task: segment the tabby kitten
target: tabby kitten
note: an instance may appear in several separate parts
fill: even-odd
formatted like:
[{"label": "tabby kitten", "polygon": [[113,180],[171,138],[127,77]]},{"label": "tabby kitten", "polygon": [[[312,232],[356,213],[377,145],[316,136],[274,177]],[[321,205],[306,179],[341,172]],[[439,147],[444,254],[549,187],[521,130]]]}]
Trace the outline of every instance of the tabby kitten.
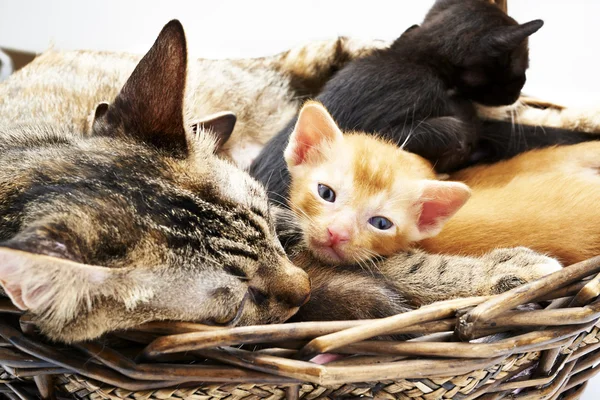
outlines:
[{"label": "tabby kitten", "polygon": [[299,320],[356,319],[384,317],[435,301],[462,296],[488,295],[498,293],[560,269],[556,261],[522,247],[507,249],[490,249],[478,258],[429,254],[414,248],[414,242],[437,234],[443,225],[469,198],[470,190],[462,183],[437,181],[431,165],[421,158],[373,136],[359,133],[342,133],[322,105],[313,101],[303,107],[285,154],[292,179],[290,194],[290,208],[275,207],[279,236],[293,262],[307,271],[311,279],[311,299],[293,318]]},{"label": "tabby kitten", "polygon": [[171,21],[163,29],[150,51],[144,56],[112,103],[100,109],[91,137],[43,124],[0,129],[0,285],[16,306],[31,313],[42,332],[53,339],[68,342],[92,339],[110,330],[127,328],[152,320],[181,320],[233,325],[279,322],[289,319],[309,297],[308,275],[289,261],[276,237],[264,189],[245,173],[214,155],[216,141],[209,131],[226,138],[231,132],[224,130],[221,117],[203,121],[194,140],[184,129],[183,106],[187,58],[184,32],[178,21]]},{"label": "tabby kitten", "polygon": [[[527,38],[544,24],[540,19],[519,25],[492,3],[479,0],[437,0],[420,27],[410,28],[387,49],[382,49],[350,63],[331,79],[316,99],[326,106],[342,130],[356,130],[379,135],[431,161],[439,173],[453,170],[469,161],[479,139],[479,125],[473,101],[489,105],[506,105],[516,101],[525,82],[525,73],[528,66]],[[282,154],[295,124],[294,119],[270,141],[253,164],[250,173],[266,185],[272,199],[287,197],[289,180]]]}]

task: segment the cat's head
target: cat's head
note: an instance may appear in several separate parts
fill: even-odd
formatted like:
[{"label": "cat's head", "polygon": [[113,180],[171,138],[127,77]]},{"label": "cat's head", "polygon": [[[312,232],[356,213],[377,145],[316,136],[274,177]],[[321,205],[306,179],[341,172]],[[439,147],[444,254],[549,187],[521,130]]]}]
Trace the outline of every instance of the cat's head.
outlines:
[{"label": "cat's head", "polygon": [[[214,155],[217,147],[225,141],[233,128],[231,117],[224,114],[202,121],[195,135],[184,129],[183,105],[186,71],[186,43],[182,27],[177,20],[166,25],[153,46],[140,62],[112,104],[97,109],[92,135],[84,138],[69,133],[51,144],[53,154],[31,168],[30,176],[23,177],[23,196],[14,200],[13,208],[23,207],[20,229],[0,246],[0,285],[15,305],[31,314],[43,333],[54,339],[67,342],[91,339],[111,330],[128,328],[152,320],[182,320],[231,325],[281,322],[292,316],[309,297],[310,283],[305,272],[290,262],[277,239],[264,188],[246,173]],[[37,163],[41,154],[22,162]],[[36,134],[36,128],[18,135]]]},{"label": "cat's head", "polygon": [[421,26],[408,34],[420,36],[428,48],[434,48],[436,53],[451,64],[454,83],[461,95],[480,103],[493,106],[512,104],[517,100],[526,80],[526,71],[529,65],[528,54],[528,37],[541,28],[543,24],[543,20],[534,20],[523,24],[519,24],[496,6],[487,0],[438,0],[427,15]]},{"label": "cat's head", "polygon": [[392,144],[368,134],[354,133],[343,134],[325,108],[319,103],[309,102],[302,109],[284,154],[291,177],[289,205],[299,219],[305,244],[315,256],[324,261],[337,264],[361,262],[377,256],[387,256],[407,248],[411,243],[436,235],[445,223],[470,197],[470,189],[462,183],[438,181],[429,162]]}]

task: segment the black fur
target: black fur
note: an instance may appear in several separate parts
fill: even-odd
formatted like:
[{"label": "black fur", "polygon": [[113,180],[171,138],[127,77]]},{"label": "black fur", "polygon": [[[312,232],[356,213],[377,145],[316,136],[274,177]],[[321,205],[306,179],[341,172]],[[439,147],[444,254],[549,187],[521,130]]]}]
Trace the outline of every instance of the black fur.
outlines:
[{"label": "black fur", "polygon": [[[342,130],[358,130],[380,135],[431,161],[439,172],[449,171],[466,164],[477,145],[479,136],[479,123],[472,101],[493,105],[511,104],[517,99],[525,82],[525,72],[528,66],[527,37],[543,26],[540,20],[520,25],[491,3],[479,0],[438,0],[429,12],[421,26],[412,26],[388,48],[350,63],[331,79],[317,98],[327,108]],[[251,167],[251,174],[267,185],[272,197],[286,195],[289,179],[282,153],[296,121],[291,121],[289,125],[270,141]]]},{"label": "black fur", "polygon": [[570,145],[600,139],[600,135],[557,128],[517,124],[513,125],[511,122],[501,121],[483,121],[481,131],[480,143],[478,150],[472,157],[471,162],[475,163],[479,162],[490,163],[510,158],[521,153],[532,149],[541,148],[557,145]]}]

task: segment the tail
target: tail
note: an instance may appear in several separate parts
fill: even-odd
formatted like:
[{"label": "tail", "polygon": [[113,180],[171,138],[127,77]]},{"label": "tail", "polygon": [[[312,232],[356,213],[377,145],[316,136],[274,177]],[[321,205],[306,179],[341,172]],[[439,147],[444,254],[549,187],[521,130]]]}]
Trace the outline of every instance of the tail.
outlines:
[{"label": "tail", "polygon": [[482,122],[480,139],[477,151],[473,155],[471,159],[471,163],[480,162],[493,162],[511,158],[516,155],[530,150],[559,145],[570,145],[590,141],[600,140],[600,135],[592,133],[566,129],[530,125],[516,124],[506,121],[487,120]]}]

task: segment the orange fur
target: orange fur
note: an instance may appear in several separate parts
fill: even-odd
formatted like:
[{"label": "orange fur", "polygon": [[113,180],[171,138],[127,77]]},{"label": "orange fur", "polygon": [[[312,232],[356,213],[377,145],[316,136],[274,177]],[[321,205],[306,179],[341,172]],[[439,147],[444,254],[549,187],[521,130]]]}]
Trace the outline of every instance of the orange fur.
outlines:
[{"label": "orange fur", "polygon": [[[290,194],[290,205],[301,223],[305,243],[319,259],[330,262],[359,262],[370,259],[377,255],[386,256],[408,249],[413,238],[424,233],[415,231],[415,222],[419,217],[423,194],[425,190],[424,181],[434,182],[435,176],[431,164],[422,158],[399,148],[395,145],[369,135],[358,133],[342,134],[324,108],[319,103],[309,102],[301,111],[298,122],[285,153],[291,177]],[[349,235],[349,241],[333,246],[328,245],[329,228],[342,230]],[[393,223],[393,227],[387,230],[380,230],[369,224],[369,219],[377,216],[385,217]],[[317,189],[319,184],[325,184],[337,194],[335,202],[329,202],[320,197]]]},{"label": "orange fur", "polygon": [[[600,255],[600,142],[593,142],[531,151],[497,164],[476,166],[451,175],[449,179],[467,184],[473,192],[469,202],[464,191],[454,192],[452,186],[434,186],[435,176],[431,164],[419,156],[406,152],[393,144],[363,133],[342,134],[321,104],[310,102],[303,109],[307,116],[303,122],[302,112],[286,152],[292,152],[303,145],[307,155],[301,163],[287,162],[291,177],[290,206],[300,220],[305,242],[315,255],[325,261],[335,261],[319,248],[327,234],[327,228],[342,221],[351,228],[351,240],[337,249],[343,261],[363,261],[375,255],[386,256],[405,250],[417,241],[422,248],[430,252],[472,256],[485,254],[495,249],[522,246],[553,256],[566,265]],[[449,208],[449,216],[442,211],[439,226],[446,223],[441,231],[416,232],[415,228],[427,211],[423,203],[432,200],[435,215],[436,207]],[[367,219],[376,214],[391,219],[395,226],[394,232],[378,231],[367,224]],[[317,183],[326,184],[337,193],[336,203],[329,203],[318,196]],[[296,143],[296,137],[310,137],[309,143]],[[436,199],[428,199],[432,192]]]},{"label": "orange fur", "polygon": [[498,247],[526,246],[557,258],[566,265],[584,260],[600,254],[600,149],[600,142],[588,142],[575,145],[543,149],[522,154],[512,159],[488,166],[482,165],[457,172],[450,177],[468,184],[473,190],[472,198],[446,225],[440,234],[421,243],[423,248],[433,252],[457,254],[480,255]]}]

